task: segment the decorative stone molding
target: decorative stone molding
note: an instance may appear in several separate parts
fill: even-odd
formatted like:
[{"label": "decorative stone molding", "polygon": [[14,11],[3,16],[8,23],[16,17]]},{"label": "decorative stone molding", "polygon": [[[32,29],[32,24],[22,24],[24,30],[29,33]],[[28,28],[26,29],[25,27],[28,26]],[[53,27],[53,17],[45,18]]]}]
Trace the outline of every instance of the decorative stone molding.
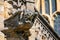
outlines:
[{"label": "decorative stone molding", "polygon": [[[57,38],[56,37],[50,29],[48,27],[50,26],[46,26],[38,16],[35,20],[33,25],[31,29],[30,28],[31,36],[29,37],[30,39],[28,40],[60,40]],[[32,34],[32,32],[33,32],[33,33]]]}]

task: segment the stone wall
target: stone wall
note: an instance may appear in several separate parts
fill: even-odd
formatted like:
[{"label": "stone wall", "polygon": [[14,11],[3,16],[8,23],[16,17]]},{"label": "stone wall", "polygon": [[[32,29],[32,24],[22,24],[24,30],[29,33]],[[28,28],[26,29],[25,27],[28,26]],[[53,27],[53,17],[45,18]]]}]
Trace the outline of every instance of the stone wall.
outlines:
[{"label": "stone wall", "polygon": [[6,40],[5,36],[0,30],[0,40]]}]

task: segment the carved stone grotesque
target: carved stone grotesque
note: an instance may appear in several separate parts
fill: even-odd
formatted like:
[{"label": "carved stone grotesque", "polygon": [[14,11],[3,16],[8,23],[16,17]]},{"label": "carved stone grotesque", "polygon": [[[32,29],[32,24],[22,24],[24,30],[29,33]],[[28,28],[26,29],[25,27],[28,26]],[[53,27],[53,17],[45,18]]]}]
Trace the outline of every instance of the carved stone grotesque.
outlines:
[{"label": "carved stone grotesque", "polygon": [[31,28],[32,24],[30,22],[26,22],[21,24],[19,24],[20,20],[19,22],[19,13],[17,13],[15,14],[9,18],[4,21],[6,23],[4,23],[6,28],[7,27],[9,28],[6,30],[1,31],[5,34],[7,39],[10,38],[10,39],[13,38],[20,38],[18,39],[23,38],[20,40],[25,39],[23,40],[28,40],[28,38],[30,35],[29,29]]}]

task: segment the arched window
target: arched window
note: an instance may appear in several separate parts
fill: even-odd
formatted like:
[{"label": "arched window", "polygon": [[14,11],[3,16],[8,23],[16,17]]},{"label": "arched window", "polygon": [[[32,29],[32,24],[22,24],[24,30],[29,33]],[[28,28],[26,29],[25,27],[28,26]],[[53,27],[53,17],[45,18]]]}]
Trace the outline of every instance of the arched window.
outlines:
[{"label": "arched window", "polygon": [[56,33],[60,36],[60,15],[56,16],[58,17],[55,17],[54,25],[54,29]]}]

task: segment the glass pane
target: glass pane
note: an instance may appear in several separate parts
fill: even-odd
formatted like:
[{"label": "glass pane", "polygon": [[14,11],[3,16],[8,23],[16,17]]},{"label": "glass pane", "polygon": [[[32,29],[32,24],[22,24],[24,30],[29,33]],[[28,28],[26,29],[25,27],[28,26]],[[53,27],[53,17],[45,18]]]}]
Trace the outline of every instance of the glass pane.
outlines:
[{"label": "glass pane", "polygon": [[52,0],[52,13],[56,11],[56,0]]},{"label": "glass pane", "polygon": [[50,12],[49,0],[45,0],[45,9],[47,14],[51,13]]},{"label": "glass pane", "polygon": [[60,36],[60,15],[58,15],[55,19],[54,28],[55,32]]}]

